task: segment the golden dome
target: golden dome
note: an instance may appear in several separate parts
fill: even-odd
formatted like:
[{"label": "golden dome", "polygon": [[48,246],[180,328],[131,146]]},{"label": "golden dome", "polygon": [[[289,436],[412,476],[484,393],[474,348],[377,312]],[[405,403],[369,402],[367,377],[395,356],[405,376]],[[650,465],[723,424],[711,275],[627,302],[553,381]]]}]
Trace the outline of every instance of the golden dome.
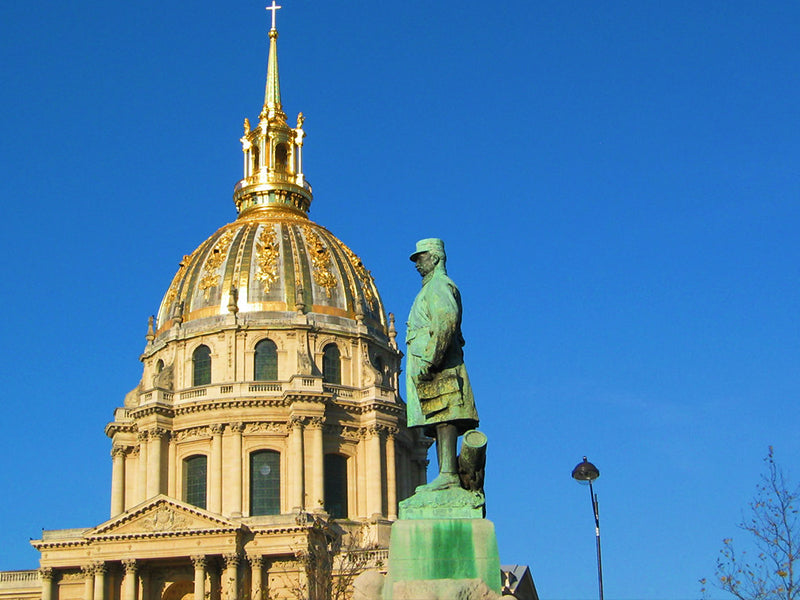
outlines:
[{"label": "golden dome", "polygon": [[372,277],[358,256],[325,228],[294,212],[273,207],[263,207],[258,210],[250,210],[235,221],[222,227],[204,242],[190,255],[184,257],[161,304],[157,319],[157,337],[176,324],[209,319],[202,324],[213,328],[213,321],[228,318],[234,313],[243,322],[286,321],[290,313],[313,313],[330,324],[353,325],[341,323],[341,319],[360,321],[385,337],[387,323],[384,309]]}]

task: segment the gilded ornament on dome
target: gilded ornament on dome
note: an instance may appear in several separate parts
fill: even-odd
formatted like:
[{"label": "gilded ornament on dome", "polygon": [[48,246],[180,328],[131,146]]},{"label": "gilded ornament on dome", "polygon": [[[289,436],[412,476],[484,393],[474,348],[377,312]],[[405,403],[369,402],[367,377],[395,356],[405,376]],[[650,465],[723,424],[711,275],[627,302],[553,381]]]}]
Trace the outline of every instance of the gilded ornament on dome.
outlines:
[{"label": "gilded ornament on dome", "polygon": [[203,275],[199,282],[199,286],[204,292],[205,301],[208,301],[211,288],[218,286],[220,279],[219,269],[226,257],[228,248],[232,241],[234,234],[234,229],[227,229],[220,237],[212,249],[205,263]]},{"label": "gilded ornament on dome", "polygon": [[361,282],[364,298],[372,310],[376,310],[375,300],[375,296],[372,289],[374,280],[371,274],[366,268],[360,258],[349,248],[345,244],[341,244],[342,249],[348,258],[358,277]]},{"label": "gilded ornament on dome", "polygon": [[331,272],[331,259],[329,250],[322,242],[320,238],[309,226],[305,225],[303,229],[308,246],[309,255],[311,259],[313,267],[313,277],[315,282],[324,289],[327,297],[331,299],[331,291],[338,283],[336,276]]},{"label": "gilded ornament on dome", "polygon": [[178,287],[183,277],[185,270],[198,250],[196,250],[190,255],[184,255],[179,264],[179,268],[169,288],[165,297],[165,306],[169,306],[176,299]]},{"label": "gilded ornament on dome", "polygon": [[257,280],[263,283],[265,293],[269,291],[270,285],[278,281],[279,277],[278,271],[279,247],[275,230],[273,225],[266,225],[262,227],[256,245],[258,270],[255,276]]}]

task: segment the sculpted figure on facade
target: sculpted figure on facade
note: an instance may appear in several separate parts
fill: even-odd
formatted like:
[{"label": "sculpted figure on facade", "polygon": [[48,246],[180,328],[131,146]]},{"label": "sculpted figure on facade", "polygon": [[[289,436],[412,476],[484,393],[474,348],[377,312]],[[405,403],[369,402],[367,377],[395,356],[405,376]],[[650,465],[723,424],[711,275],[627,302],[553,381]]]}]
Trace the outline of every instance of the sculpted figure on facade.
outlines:
[{"label": "sculpted figure on facade", "polygon": [[413,303],[407,325],[407,416],[408,426],[422,428],[425,434],[436,439],[437,453],[439,460],[439,474],[432,482],[419,487],[418,491],[432,491],[460,487],[459,470],[456,449],[458,436],[478,426],[478,417],[470,384],[463,358],[464,341],[461,330],[462,310],[460,294],[456,285],[447,275],[444,241],[434,238],[417,241],[415,252],[410,257],[423,279],[422,286]]}]

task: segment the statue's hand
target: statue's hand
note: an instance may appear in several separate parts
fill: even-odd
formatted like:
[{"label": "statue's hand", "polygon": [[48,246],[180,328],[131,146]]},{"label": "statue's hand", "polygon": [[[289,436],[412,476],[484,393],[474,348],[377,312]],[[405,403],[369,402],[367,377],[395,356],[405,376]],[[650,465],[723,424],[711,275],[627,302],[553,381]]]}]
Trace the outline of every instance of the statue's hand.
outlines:
[{"label": "statue's hand", "polygon": [[433,374],[431,373],[431,369],[432,365],[429,363],[423,362],[422,366],[419,373],[418,378],[419,380],[428,381],[433,379]]}]

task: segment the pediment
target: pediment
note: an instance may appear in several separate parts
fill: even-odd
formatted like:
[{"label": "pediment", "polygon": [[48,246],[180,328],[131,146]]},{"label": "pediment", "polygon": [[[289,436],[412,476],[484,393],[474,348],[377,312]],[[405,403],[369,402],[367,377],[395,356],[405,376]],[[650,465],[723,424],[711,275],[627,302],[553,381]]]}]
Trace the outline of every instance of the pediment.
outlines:
[{"label": "pediment", "polygon": [[230,532],[242,528],[241,524],[234,522],[188,504],[160,495],[102,524],[85,534],[88,539],[116,538],[120,537],[191,533]]}]

